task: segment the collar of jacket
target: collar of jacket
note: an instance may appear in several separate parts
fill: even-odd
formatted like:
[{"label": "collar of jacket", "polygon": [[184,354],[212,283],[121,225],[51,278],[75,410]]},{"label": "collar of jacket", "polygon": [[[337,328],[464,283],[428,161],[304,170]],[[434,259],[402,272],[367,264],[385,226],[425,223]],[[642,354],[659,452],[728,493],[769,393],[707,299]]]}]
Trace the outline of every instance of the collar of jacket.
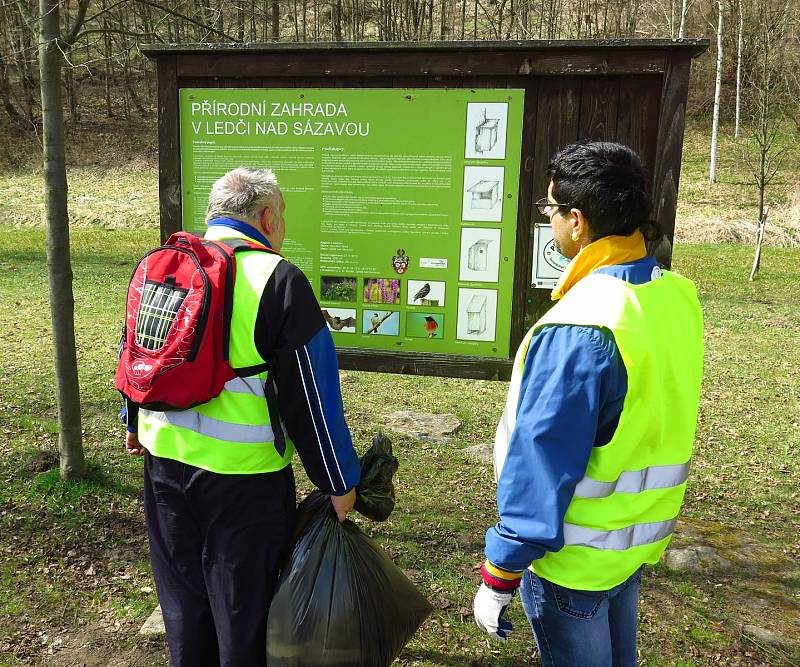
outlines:
[{"label": "collar of jacket", "polygon": [[207,224],[208,227],[217,226],[222,226],[230,228],[246,236],[252,240],[265,246],[270,249],[273,247],[262,233],[251,225],[237,219],[226,217],[220,217],[211,220]]},{"label": "collar of jacket", "polygon": [[629,236],[606,236],[583,247],[575,257],[570,262],[551,293],[551,298],[554,302],[560,299],[579,281],[594,271],[604,267],[638,260],[647,255],[643,234],[638,229]]}]

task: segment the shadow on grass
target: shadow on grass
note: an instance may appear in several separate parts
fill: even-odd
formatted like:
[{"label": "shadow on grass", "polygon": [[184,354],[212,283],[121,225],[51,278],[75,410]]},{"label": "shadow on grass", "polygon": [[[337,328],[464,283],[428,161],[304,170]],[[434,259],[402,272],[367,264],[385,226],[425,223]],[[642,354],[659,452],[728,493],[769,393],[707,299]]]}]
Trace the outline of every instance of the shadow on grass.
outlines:
[{"label": "shadow on grass", "polygon": [[[149,249],[157,244],[157,238],[150,244],[143,244],[141,250],[131,251],[122,250],[118,251],[76,247],[74,243],[71,249],[71,261],[74,267],[87,266],[97,267],[103,266],[112,271],[125,275],[131,272],[140,256]],[[27,264],[39,273],[41,268],[46,262],[46,252],[44,247],[40,249],[28,248],[10,248],[0,249],[0,263],[13,263],[18,269],[24,271]]]},{"label": "shadow on grass", "polygon": [[141,495],[141,487],[122,481],[119,476],[110,474],[97,463],[91,462],[87,463],[87,475],[81,480],[61,480],[58,466],[58,461],[56,456],[55,461],[55,467],[35,475],[28,491],[28,496],[32,494],[40,497],[47,497],[61,501],[75,501],[86,495],[109,494],[117,494],[132,497],[137,497]]}]

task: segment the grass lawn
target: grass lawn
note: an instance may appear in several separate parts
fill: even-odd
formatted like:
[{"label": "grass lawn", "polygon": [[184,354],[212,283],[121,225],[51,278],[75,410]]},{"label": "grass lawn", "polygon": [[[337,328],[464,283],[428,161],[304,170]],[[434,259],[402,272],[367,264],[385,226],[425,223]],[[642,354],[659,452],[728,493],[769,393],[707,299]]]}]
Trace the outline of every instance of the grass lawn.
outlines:
[{"label": "grass lawn", "polygon": [[[157,179],[153,126],[128,128],[79,127],[80,144],[71,143],[68,155],[77,330],[85,449],[93,474],[81,484],[63,484],[57,477],[57,434],[44,234],[41,228],[41,166],[38,147],[27,137],[0,147],[0,457],[0,665],[166,665],[163,641],[137,638],[136,629],[157,603],[150,576],[141,500],[141,461],[123,455],[113,376],[125,288],[134,260],[157,241]],[[697,281],[706,314],[706,376],[695,460],[676,546],[711,545],[730,565],[679,575],[661,566],[648,571],[643,589],[640,642],[643,665],[800,665],[800,499],[800,309],[800,249],[766,248],[758,281],[747,283],[752,249],[742,245],[678,245],[675,250],[675,268]],[[476,628],[470,614],[485,530],[495,517],[492,470],[463,456],[462,447],[490,441],[505,398],[507,384],[347,372],[342,384],[348,418],[359,449],[364,449],[386,414],[401,409],[454,413],[463,425],[450,443],[437,445],[392,436],[401,467],[397,477],[398,509],[384,525],[358,519],[437,607],[399,661],[401,665],[524,665],[530,660],[533,644],[518,602],[510,613],[519,630],[505,646],[491,643]],[[724,133],[720,145],[720,184],[707,185],[708,127],[691,123],[687,126],[678,214],[678,238],[719,238],[718,228],[754,218],[756,195],[734,142]],[[800,159],[789,157],[769,196],[775,211],[790,211],[800,177]],[[746,623],[778,631],[786,641],[779,647],[742,631]],[[301,493],[310,488],[299,473]]]},{"label": "grass lawn", "polygon": [[[0,482],[0,665],[166,665],[163,641],[138,638],[135,631],[157,602],[150,577],[141,501],[141,461],[122,454],[121,428],[114,417],[120,404],[112,383],[125,287],[134,259],[158,240],[155,230],[75,229],[72,235],[77,329],[86,452],[92,466],[91,478],[78,484],[60,483],[55,467],[56,423],[43,230],[0,228]],[[675,574],[661,565],[648,571],[643,589],[640,642],[642,663],[648,665],[790,665],[800,663],[800,650],[747,639],[741,629],[749,623],[780,632],[786,641],[798,641],[800,522],[798,511],[800,424],[800,250],[768,248],[758,281],[747,283],[751,249],[732,246],[677,246],[675,268],[697,281],[706,314],[706,375],[695,462],[677,544],[709,543],[731,562],[729,569],[713,568],[697,574]],[[437,609],[399,659],[401,665],[525,665],[534,646],[518,602],[510,613],[519,630],[506,645],[493,644],[476,629],[470,613],[485,528],[495,519],[491,468],[464,457],[462,447],[491,440],[508,385],[500,383],[345,372],[343,379],[345,405],[358,448],[363,450],[386,414],[401,409],[454,413],[463,426],[450,443],[433,445],[397,436],[392,438],[400,463],[397,512],[383,525],[356,519],[408,573]]]}]

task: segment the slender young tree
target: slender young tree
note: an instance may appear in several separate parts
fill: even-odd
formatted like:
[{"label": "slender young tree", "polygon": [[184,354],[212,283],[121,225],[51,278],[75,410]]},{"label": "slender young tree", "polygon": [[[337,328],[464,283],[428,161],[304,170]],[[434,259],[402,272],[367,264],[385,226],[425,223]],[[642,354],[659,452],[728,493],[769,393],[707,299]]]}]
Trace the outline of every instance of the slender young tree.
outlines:
[{"label": "slender young tree", "polygon": [[789,0],[785,0],[776,8],[772,8],[765,2],[756,8],[756,56],[750,77],[750,94],[755,101],[752,110],[752,132],[750,146],[745,155],[759,193],[758,208],[758,223],[753,266],[750,275],[750,281],[754,280],[760,267],[768,210],[766,203],[767,188],[779,172],[788,147],[779,145],[778,134],[788,115],[787,100],[791,96],[787,86],[785,49],[787,44],[789,14],[791,5]]},{"label": "slender young tree", "polygon": [[717,174],[717,154],[719,119],[719,112],[721,92],[723,56],[723,15],[722,0],[718,0],[717,54],[717,63],[713,112],[711,145],[710,172],[709,179],[711,183],[715,183]]},{"label": "slender young tree", "polygon": [[85,475],[86,467],[82,444],[80,398],[74,328],[73,274],[71,269],[64,136],[64,124],[61,83],[64,53],[74,41],[83,23],[90,0],[80,0],[74,21],[66,36],[61,35],[59,5],[58,0],[41,0],[38,21],[31,20],[29,26],[38,32],[40,82],[42,109],[44,167],[44,195],[47,230],[47,257],[54,350],[59,429],[60,472],[63,479],[76,479]]},{"label": "slender young tree", "polygon": [[744,23],[743,0],[737,0],[739,23],[737,45],[736,89],[735,112],[735,125],[734,136],[738,139],[740,134],[741,104],[742,61],[744,37]]}]

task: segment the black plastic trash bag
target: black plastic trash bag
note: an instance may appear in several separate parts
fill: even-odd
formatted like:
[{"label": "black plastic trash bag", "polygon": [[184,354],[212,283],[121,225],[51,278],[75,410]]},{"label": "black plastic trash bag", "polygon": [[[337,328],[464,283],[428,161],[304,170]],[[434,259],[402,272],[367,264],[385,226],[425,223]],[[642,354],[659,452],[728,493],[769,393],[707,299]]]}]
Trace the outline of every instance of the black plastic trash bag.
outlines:
[{"label": "black plastic trash bag", "polygon": [[395,494],[392,478],[398,467],[398,461],[393,454],[390,440],[382,433],[378,433],[375,437],[370,448],[361,459],[361,480],[356,490],[357,496],[355,507],[357,511],[368,518],[380,522],[385,521],[394,509],[395,501]]},{"label": "black plastic trash bag", "polygon": [[284,569],[269,612],[267,635],[267,667],[388,667],[432,610],[430,605],[403,573],[355,524],[348,520],[340,525],[327,495],[314,491],[299,505],[296,540],[289,560]]}]

